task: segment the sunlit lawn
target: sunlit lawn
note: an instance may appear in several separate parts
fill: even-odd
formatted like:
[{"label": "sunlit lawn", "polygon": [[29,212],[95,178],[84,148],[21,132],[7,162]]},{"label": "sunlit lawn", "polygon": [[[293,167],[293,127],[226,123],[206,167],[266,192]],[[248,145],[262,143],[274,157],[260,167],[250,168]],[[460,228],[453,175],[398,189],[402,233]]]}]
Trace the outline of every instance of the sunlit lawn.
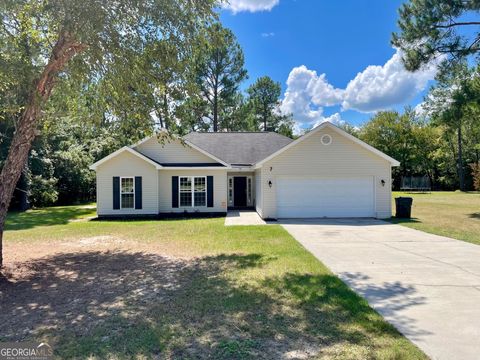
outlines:
[{"label": "sunlit lawn", "polygon": [[[424,354],[401,335],[302,247],[281,226],[224,227],[224,218],[162,221],[81,221],[92,215],[92,208],[71,206],[10,215],[5,236],[5,255],[10,283],[0,283],[0,341],[15,341],[33,339],[50,342],[59,358],[84,358],[90,356],[97,358],[212,358],[233,359],[256,358],[413,359],[425,358]],[[14,256],[18,263],[8,263]],[[27,257],[18,264],[23,253]]]},{"label": "sunlit lawn", "polygon": [[466,193],[458,192],[405,193],[404,192],[394,192],[393,197],[404,196],[413,197],[412,220],[391,219],[392,221],[412,228],[477,244],[480,244],[480,193],[476,192],[470,192]]}]

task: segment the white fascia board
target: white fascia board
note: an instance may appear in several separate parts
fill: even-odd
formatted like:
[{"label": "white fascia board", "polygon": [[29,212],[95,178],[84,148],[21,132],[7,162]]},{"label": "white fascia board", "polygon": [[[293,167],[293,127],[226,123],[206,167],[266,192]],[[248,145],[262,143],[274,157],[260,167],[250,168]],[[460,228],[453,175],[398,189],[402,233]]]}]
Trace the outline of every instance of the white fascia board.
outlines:
[{"label": "white fascia board", "polygon": [[160,169],[163,170],[230,170],[233,168],[229,167],[225,167],[211,166],[197,167],[191,166],[193,167],[186,167],[164,166]]}]

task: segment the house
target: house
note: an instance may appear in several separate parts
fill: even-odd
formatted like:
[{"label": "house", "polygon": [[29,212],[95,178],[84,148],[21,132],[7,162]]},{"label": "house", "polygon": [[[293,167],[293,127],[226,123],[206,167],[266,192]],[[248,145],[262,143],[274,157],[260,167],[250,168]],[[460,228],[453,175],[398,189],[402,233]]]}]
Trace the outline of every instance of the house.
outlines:
[{"label": "house", "polygon": [[97,210],[99,217],[142,215],[169,215],[181,213],[225,213],[232,208],[253,208],[263,219],[330,217],[366,217],[387,218],[391,216],[391,166],[398,166],[399,162],[330,123],[326,122],[296,140],[271,132],[251,132],[191,133],[182,138],[162,143],[154,135],[130,147],[124,147],[93,164],[90,168],[96,171],[97,191]]}]

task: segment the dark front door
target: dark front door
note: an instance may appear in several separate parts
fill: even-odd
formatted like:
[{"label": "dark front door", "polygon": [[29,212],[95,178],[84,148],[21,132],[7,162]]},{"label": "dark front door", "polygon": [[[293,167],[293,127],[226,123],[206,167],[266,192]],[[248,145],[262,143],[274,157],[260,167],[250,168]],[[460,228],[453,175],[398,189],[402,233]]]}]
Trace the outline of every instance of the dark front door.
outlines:
[{"label": "dark front door", "polygon": [[244,207],[247,205],[246,188],[246,177],[234,177],[234,206],[237,207]]}]

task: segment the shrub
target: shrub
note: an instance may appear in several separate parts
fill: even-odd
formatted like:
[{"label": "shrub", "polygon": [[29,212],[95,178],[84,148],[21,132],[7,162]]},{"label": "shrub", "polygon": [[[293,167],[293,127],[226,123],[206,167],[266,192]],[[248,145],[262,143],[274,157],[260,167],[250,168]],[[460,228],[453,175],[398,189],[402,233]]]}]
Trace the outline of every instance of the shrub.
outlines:
[{"label": "shrub", "polygon": [[480,162],[476,162],[478,163],[474,163],[470,164],[470,167],[472,171],[473,183],[474,189],[478,191],[480,191]]}]

